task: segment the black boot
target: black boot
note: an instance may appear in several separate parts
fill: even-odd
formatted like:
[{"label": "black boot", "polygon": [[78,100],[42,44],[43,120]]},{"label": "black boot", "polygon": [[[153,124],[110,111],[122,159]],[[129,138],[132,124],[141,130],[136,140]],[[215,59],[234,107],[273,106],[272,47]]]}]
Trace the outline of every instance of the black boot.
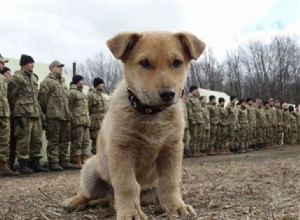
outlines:
[{"label": "black boot", "polygon": [[62,167],[57,163],[59,162],[49,162],[49,170],[54,171],[63,171],[63,167]]},{"label": "black boot", "polygon": [[65,170],[77,170],[78,168],[74,165],[66,161],[62,161],[64,162],[60,162],[60,166]]},{"label": "black boot", "polygon": [[189,149],[184,149],[184,157],[186,158],[191,157],[191,153]]},{"label": "black boot", "polygon": [[32,160],[31,158],[31,162],[32,170],[35,172],[49,172],[49,169],[45,168],[40,165],[40,161],[39,158],[33,158]]},{"label": "black boot", "polygon": [[27,160],[25,159],[19,159],[19,173],[22,174],[32,174],[33,172],[33,170],[29,168],[28,169]]}]

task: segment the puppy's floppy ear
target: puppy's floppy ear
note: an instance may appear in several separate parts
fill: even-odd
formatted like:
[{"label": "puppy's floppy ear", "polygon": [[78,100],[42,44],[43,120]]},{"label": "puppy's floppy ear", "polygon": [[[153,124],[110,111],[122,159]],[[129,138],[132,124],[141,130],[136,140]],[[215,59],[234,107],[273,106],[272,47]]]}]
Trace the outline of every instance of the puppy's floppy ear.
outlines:
[{"label": "puppy's floppy ear", "polygon": [[125,33],[120,33],[115,36],[111,39],[107,41],[107,45],[112,53],[116,59],[121,59],[123,62],[129,53],[134,47],[142,35],[138,33],[123,32]]},{"label": "puppy's floppy ear", "polygon": [[190,60],[193,59],[197,60],[203,52],[206,46],[204,42],[196,37],[196,36],[190,33],[186,32],[178,32],[180,33],[175,33],[175,35],[180,41],[183,47],[185,52],[186,52],[187,56]]}]

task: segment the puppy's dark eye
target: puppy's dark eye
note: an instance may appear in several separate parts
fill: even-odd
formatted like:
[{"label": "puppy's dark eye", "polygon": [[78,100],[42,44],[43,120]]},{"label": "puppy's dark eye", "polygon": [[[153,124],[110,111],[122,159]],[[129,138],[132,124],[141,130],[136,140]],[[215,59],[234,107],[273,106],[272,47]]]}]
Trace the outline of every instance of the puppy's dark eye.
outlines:
[{"label": "puppy's dark eye", "polygon": [[181,61],[177,59],[173,61],[172,67],[174,68],[178,68],[182,65],[182,61]]},{"label": "puppy's dark eye", "polygon": [[147,69],[150,69],[152,67],[148,59],[144,59],[144,60],[139,61],[139,66],[140,64],[143,68]]}]

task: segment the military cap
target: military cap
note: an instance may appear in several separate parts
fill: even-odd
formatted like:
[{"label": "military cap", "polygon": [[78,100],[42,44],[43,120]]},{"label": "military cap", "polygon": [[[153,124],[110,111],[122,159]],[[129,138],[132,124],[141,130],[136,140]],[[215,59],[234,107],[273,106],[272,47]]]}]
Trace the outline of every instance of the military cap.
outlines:
[{"label": "military cap", "polygon": [[96,77],[93,82],[94,87],[96,87],[101,84],[104,84],[104,82],[101,78],[97,77]]},{"label": "military cap", "polygon": [[20,66],[23,66],[29,63],[34,63],[34,61],[32,57],[28,55],[22,54],[20,60]]},{"label": "military cap", "polygon": [[235,100],[233,99],[237,99],[237,97],[233,95],[230,96],[230,101]]},{"label": "military cap", "polygon": [[3,57],[0,53],[0,61],[1,63],[5,63],[9,62],[9,60],[5,58],[3,58]]},{"label": "military cap", "polygon": [[72,84],[76,84],[82,80],[85,79],[80,75],[74,75],[72,79]]},{"label": "military cap", "polygon": [[55,60],[51,62],[49,66],[50,71],[53,67],[64,67],[64,63],[63,65],[60,61],[57,60]]},{"label": "military cap", "polygon": [[1,71],[0,69],[0,73],[3,74],[7,72],[8,71],[9,71],[11,70],[7,67],[3,67],[3,68]]}]

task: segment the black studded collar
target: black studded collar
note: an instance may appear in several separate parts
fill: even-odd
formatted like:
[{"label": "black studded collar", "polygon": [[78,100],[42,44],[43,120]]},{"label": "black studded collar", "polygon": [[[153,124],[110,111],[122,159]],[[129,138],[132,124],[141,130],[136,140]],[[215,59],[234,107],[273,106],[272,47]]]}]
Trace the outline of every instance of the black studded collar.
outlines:
[{"label": "black studded collar", "polygon": [[136,110],[141,113],[146,114],[155,114],[164,110],[169,105],[163,106],[153,106],[141,103],[141,102],[135,94],[128,88],[127,90],[128,96],[129,101],[130,103],[134,108]]}]

